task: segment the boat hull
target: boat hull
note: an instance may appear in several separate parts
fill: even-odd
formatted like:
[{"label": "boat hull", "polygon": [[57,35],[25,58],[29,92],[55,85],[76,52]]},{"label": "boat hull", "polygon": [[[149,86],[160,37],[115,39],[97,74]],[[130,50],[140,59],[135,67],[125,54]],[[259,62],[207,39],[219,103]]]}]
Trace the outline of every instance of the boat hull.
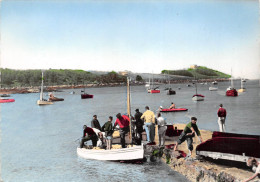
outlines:
[{"label": "boat hull", "polygon": [[209,87],[209,91],[217,91],[218,89],[219,88],[213,87]]},{"label": "boat hull", "polygon": [[103,160],[106,161],[129,161],[143,159],[144,157],[144,152],[143,145],[139,145],[141,146],[135,146],[127,148],[114,149],[108,150],[98,150],[82,148],[77,147],[77,152],[78,156],[79,156],[86,159]]},{"label": "boat hull", "polygon": [[13,99],[0,99],[0,103],[4,103],[15,102],[15,100]]},{"label": "boat hull", "polygon": [[176,93],[176,91],[172,90],[168,90],[167,93],[167,95],[175,95]]},{"label": "boat hull", "polygon": [[196,154],[204,156],[213,158],[214,159],[220,159],[236,161],[240,162],[244,162],[250,157],[260,158],[260,136],[254,135],[237,134],[233,133],[228,133],[214,132],[212,136],[212,139],[210,139],[204,142],[197,146],[196,150]]},{"label": "boat hull", "polygon": [[238,93],[236,89],[230,89],[232,90],[227,90],[226,92],[226,96],[234,96],[232,97],[238,96]]},{"label": "boat hull", "polygon": [[148,90],[148,93],[160,93],[160,90]]},{"label": "boat hull", "polygon": [[39,100],[37,102],[38,105],[49,105],[53,104],[53,103],[49,101]]},{"label": "boat hull", "polygon": [[93,96],[95,95],[85,94],[81,94],[81,99],[87,99],[95,97]]},{"label": "boat hull", "polygon": [[64,101],[64,99],[63,98],[59,98],[55,97],[53,98],[49,98],[49,101],[53,102],[60,101]]},{"label": "boat hull", "polygon": [[192,99],[194,101],[204,101],[204,97],[200,96],[193,96]]},{"label": "boat hull", "polygon": [[177,112],[186,111],[189,109],[183,108],[176,108],[174,109],[163,109],[159,112]]}]

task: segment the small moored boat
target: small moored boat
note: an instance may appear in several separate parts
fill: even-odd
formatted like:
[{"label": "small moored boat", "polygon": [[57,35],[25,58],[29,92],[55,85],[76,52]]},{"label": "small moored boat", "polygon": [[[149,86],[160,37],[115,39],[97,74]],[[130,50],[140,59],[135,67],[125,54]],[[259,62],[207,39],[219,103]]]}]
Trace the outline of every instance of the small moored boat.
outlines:
[{"label": "small moored boat", "polygon": [[15,102],[15,100],[13,99],[4,99],[0,98],[0,103],[4,103]]},{"label": "small moored boat", "polygon": [[185,108],[174,108],[172,109],[163,109],[159,112],[175,112],[186,111],[189,109]]},{"label": "small moored boat", "polygon": [[42,72],[42,81],[40,95],[40,100],[37,101],[37,104],[40,105],[47,105],[54,104],[50,101],[48,101],[43,98],[43,79],[44,81],[43,76],[43,70]]}]

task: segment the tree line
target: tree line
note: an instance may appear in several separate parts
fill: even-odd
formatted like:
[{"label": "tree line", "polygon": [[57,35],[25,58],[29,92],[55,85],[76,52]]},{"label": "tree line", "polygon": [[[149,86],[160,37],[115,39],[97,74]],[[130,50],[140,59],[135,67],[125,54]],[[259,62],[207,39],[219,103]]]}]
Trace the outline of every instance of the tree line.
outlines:
[{"label": "tree line", "polygon": [[[113,71],[105,74],[95,74],[87,71],[81,70],[58,69],[51,69],[47,70],[44,70],[44,86],[65,85],[79,85],[92,83],[95,84],[120,83],[126,83],[126,76],[119,75],[119,74]],[[42,75],[42,70],[23,70],[5,69],[1,69],[1,87],[32,87],[41,85]]]}]

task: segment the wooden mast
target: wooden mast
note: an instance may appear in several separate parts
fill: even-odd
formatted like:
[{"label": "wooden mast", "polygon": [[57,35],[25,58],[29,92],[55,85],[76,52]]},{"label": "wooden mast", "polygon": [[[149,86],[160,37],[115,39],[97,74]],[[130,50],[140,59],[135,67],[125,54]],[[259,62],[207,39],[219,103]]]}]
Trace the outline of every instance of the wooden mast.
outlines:
[{"label": "wooden mast", "polygon": [[132,143],[132,133],[131,129],[132,131],[131,125],[132,121],[131,117],[131,113],[130,100],[130,79],[131,78],[127,77],[127,113],[129,117],[130,122],[129,127],[129,135],[130,143]]}]

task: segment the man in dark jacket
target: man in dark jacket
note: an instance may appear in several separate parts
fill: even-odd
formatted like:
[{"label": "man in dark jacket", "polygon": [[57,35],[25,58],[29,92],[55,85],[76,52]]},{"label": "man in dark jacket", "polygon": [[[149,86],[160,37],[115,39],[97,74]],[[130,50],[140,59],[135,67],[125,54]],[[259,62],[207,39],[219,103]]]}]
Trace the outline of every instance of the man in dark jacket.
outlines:
[{"label": "man in dark jacket", "polygon": [[84,144],[84,142],[89,141],[87,140],[92,140],[92,143],[93,147],[96,147],[98,139],[98,137],[92,128],[88,127],[85,124],[83,127],[83,134],[80,145],[80,148],[83,148]]},{"label": "man in dark jacket", "polygon": [[134,110],[136,111],[135,115],[134,118],[135,116],[135,121],[137,137],[136,141],[137,145],[141,145],[142,135],[144,122],[143,121],[141,118],[142,114],[139,110],[139,109]]},{"label": "man in dark jacket", "polygon": [[95,128],[101,131],[101,127],[99,121],[97,119],[97,115],[95,115],[94,114],[93,119],[91,122],[91,127],[94,128]]}]

